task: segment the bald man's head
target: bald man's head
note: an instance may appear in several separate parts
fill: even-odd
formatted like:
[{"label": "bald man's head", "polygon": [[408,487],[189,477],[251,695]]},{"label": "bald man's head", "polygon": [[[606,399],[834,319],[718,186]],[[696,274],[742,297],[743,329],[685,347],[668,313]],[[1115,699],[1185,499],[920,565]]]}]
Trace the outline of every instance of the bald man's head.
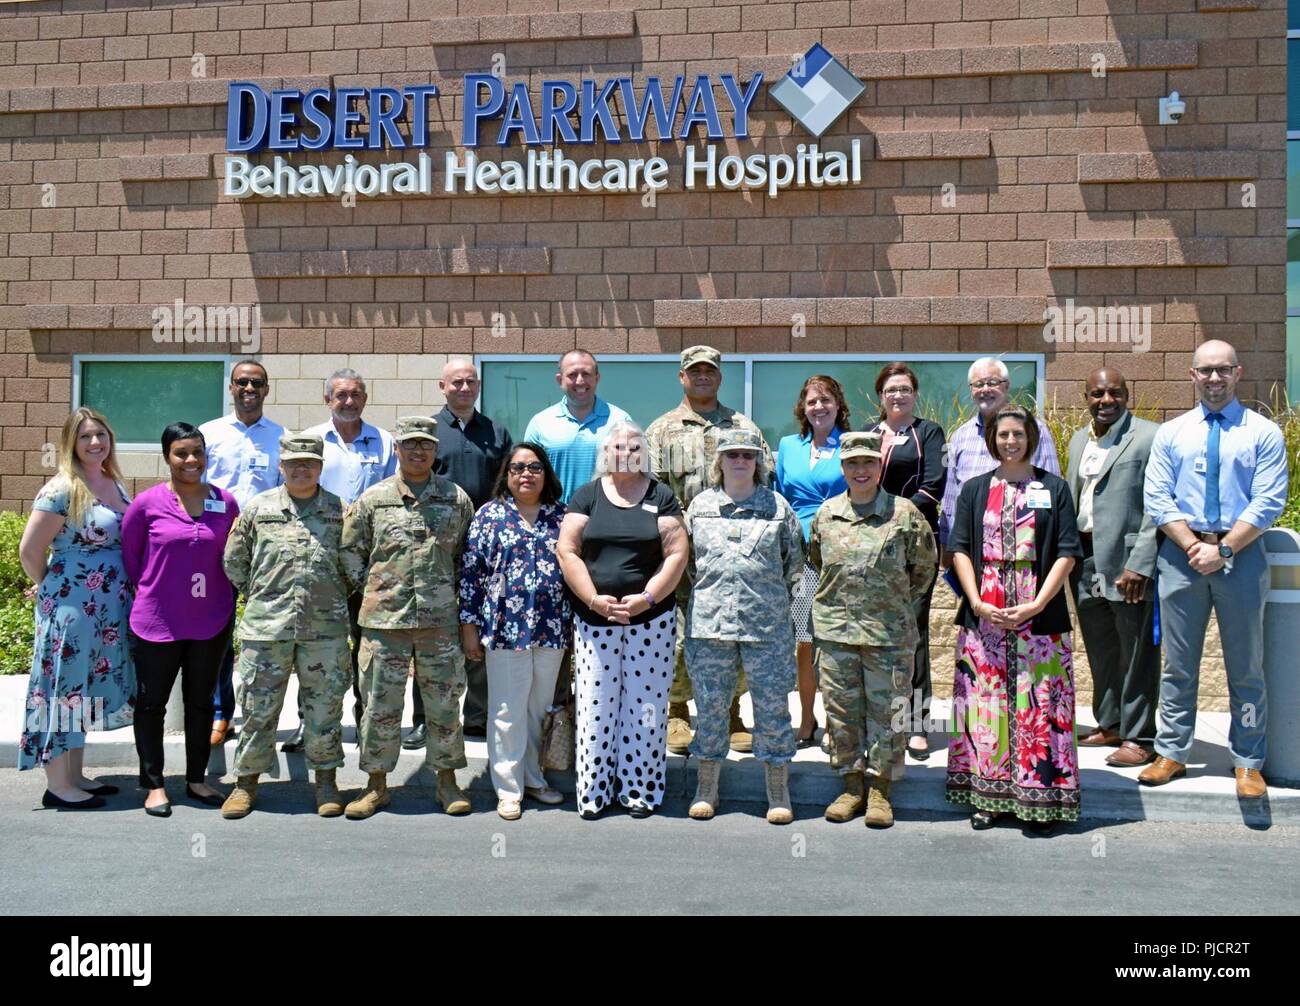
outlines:
[{"label": "bald man's head", "polygon": [[1238,358],[1234,347],[1226,341],[1220,340],[1208,340],[1196,348],[1193,355],[1193,367],[1229,364],[1234,366],[1238,365]]},{"label": "bald man's head", "polygon": [[1104,435],[1105,431],[1123,418],[1128,407],[1128,390],[1124,376],[1115,367],[1101,367],[1091,373],[1085,384],[1085,401],[1093,422],[1094,432]]},{"label": "bald man's head", "polygon": [[1209,340],[1197,347],[1194,353],[1190,373],[1200,401],[1209,411],[1220,412],[1235,396],[1235,388],[1243,372],[1238,362],[1235,348],[1223,340]]},{"label": "bald man's head", "polygon": [[480,383],[477,371],[472,361],[465,358],[452,358],[444,366],[439,386],[447,401],[448,408],[461,419],[468,419],[473,413],[480,389]]}]

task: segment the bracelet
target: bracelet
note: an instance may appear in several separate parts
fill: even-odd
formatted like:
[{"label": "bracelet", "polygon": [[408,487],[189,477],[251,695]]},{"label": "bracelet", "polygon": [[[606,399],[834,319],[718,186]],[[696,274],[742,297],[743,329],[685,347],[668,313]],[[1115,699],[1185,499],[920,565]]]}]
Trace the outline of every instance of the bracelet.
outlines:
[{"label": "bracelet", "polygon": [[600,595],[598,591],[592,595],[592,597],[588,603],[587,607],[594,611],[596,610],[595,605],[596,601]]},{"label": "bracelet", "polygon": [[653,594],[649,590],[645,590],[642,595],[646,600],[650,608],[653,608],[657,602]]}]

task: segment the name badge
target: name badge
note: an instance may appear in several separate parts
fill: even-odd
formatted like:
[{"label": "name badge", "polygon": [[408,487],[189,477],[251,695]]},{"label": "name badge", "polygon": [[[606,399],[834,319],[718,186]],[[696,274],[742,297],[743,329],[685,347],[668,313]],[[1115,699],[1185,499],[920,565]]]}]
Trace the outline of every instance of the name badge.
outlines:
[{"label": "name badge", "polygon": [[1051,495],[1049,491],[1045,489],[1028,489],[1026,495],[1026,504],[1029,509],[1051,509]]},{"label": "name badge", "polygon": [[892,445],[897,446],[908,443],[910,439],[906,434],[894,434],[891,439]]},{"label": "name badge", "polygon": [[269,467],[269,456],[263,452],[258,452],[249,456],[247,460],[247,466],[250,471],[266,471]]},{"label": "name badge", "polygon": [[222,499],[206,499],[204,502],[204,508],[205,512],[226,513],[226,502]]},{"label": "name badge", "polygon": [[651,514],[658,515],[658,508],[656,504],[650,503],[641,503],[641,509]]},{"label": "name badge", "polygon": [[1193,465],[1194,472],[1200,474],[1205,474],[1207,471],[1207,459],[1203,456],[1195,459]]},{"label": "name badge", "polygon": [[732,541],[739,541],[742,537],[742,531],[740,527],[732,525],[728,529],[728,539]]},{"label": "name badge", "polygon": [[1105,459],[1104,455],[1095,454],[1089,456],[1081,463],[1080,474],[1086,477],[1091,477],[1099,474]]},{"label": "name badge", "polygon": [[379,464],[379,458],[377,454],[360,454],[359,459],[361,464]]}]

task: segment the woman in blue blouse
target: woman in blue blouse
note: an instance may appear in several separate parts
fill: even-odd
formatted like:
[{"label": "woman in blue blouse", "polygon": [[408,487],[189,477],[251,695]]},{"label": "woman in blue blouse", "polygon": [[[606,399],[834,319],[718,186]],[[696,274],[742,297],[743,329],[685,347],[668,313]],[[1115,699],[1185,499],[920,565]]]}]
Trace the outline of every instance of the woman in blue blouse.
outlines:
[{"label": "woman in blue blouse", "polygon": [[490,774],[498,797],[498,814],[507,821],[519,819],[524,795],[546,804],[561,804],[563,796],[547,784],[540,767],[539,752],[544,715],[552,699],[570,628],[571,612],[555,550],[566,507],[560,502],[562,488],[543,447],[529,441],[514,446],[498,475],[492,498],[478,512],[470,526],[462,562],[459,593],[462,645],[466,658],[487,660]]},{"label": "woman in blue blouse", "polygon": [[[775,467],[773,488],[790,503],[799,518],[806,545],[812,519],[823,502],[847,490],[839,459],[840,432],[849,430],[850,414],[841,385],[834,378],[824,375],[814,375],[805,381],[794,408],[794,415],[800,426],[799,434],[784,437],[780,442]],[[801,724],[797,735],[800,748],[812,744],[817,725],[814,710],[817,682],[812,656],[811,606],[818,579],[817,570],[810,564],[805,564],[803,580],[793,599],[792,615],[797,643],[798,688],[801,706]]]}]

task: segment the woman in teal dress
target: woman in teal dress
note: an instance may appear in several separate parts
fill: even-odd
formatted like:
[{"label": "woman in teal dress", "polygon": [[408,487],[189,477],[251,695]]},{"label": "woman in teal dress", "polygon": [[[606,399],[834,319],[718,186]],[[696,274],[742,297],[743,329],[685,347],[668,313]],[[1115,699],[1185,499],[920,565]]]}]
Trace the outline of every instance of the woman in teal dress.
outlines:
[{"label": "woman in teal dress", "polygon": [[20,771],[43,765],[48,780],[43,806],[84,809],[100,806],[117,788],[87,779],[82,772],[86,730],[110,730],[132,724],[135,682],[127,629],[131,598],[122,560],[119,524],[129,502],[115,458],[113,434],[104,416],[82,406],[64,424],[59,447],[59,473],[39,491],[19,548],[22,566],[35,583],[35,643],[19,755]]}]

